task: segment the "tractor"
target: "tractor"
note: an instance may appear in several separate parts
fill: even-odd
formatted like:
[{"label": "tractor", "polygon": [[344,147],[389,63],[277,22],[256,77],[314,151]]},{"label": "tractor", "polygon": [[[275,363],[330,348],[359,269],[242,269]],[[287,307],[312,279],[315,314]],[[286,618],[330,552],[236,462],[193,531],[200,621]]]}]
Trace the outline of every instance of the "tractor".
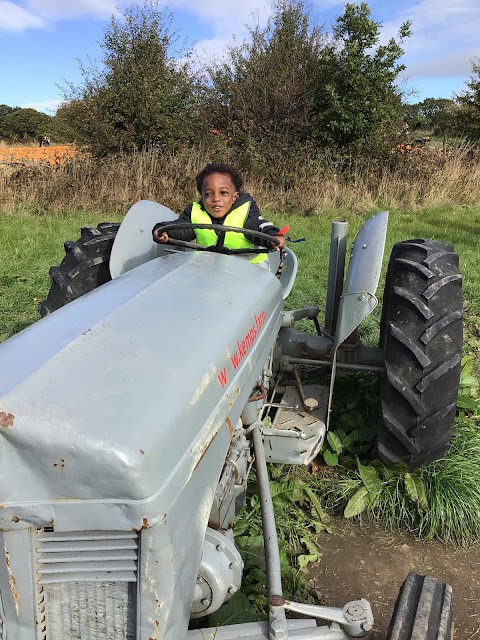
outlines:
[{"label": "tractor", "polygon": [[[224,231],[248,232],[211,225],[219,241],[209,248],[174,240],[164,246],[152,242],[152,228],[159,220],[167,221],[166,230],[178,228],[177,215],[159,203],[141,200],[130,209],[122,223],[104,223],[83,229],[80,240],[65,243],[66,255],[58,267],[51,268],[52,287],[40,307],[41,319],[0,345],[1,540],[5,550],[0,565],[0,640],[288,640],[344,640],[366,636],[375,627],[370,603],[362,597],[339,608],[292,602],[283,593],[279,550],[267,465],[278,463],[309,465],[320,452],[329,426],[336,375],[372,370],[381,377],[381,407],[376,452],[386,463],[404,462],[411,470],[445,455],[449,442],[456,408],[462,344],[462,290],[457,255],[451,245],[419,238],[395,244],[387,270],[378,347],[362,345],[357,327],[376,305],[389,213],[382,211],[363,224],[352,246],[345,278],[349,226],[344,222],[332,223],[324,326],[320,326],[318,305],[286,311],[283,304],[294,284],[298,261],[293,250],[269,252],[270,271],[260,268],[224,245]],[[267,621],[211,627],[205,621],[242,587],[243,560],[235,544],[234,525],[244,504],[248,476],[254,466],[262,512],[269,612]],[[449,640],[452,628],[452,594],[450,586],[430,577],[410,573],[400,589],[387,640]],[[311,320],[312,332],[294,329],[296,321]],[[319,371],[329,371],[329,383],[320,385],[314,376]],[[248,231],[253,241],[264,234]]]}]

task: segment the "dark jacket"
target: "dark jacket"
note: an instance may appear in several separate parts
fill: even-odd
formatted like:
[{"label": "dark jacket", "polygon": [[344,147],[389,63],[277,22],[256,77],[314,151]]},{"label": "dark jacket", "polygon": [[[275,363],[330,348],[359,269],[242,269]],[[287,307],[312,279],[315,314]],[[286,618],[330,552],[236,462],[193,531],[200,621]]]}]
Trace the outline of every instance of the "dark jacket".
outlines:
[{"label": "dark jacket", "polygon": [[[250,203],[249,211],[244,224],[244,228],[261,232],[269,235],[274,236],[279,232],[279,228],[263,218],[257,204],[250,193],[241,193],[233,205],[229,213],[238,207],[248,202]],[[190,241],[195,241],[195,233],[193,229],[180,229],[167,232],[170,238],[181,240]],[[191,223],[191,215],[193,203],[189,203],[176,222],[186,222]],[[209,215],[213,224],[223,224],[226,217],[220,218],[214,218],[207,212],[203,204],[203,200],[201,198],[198,202],[203,210]],[[248,240],[252,241],[256,244],[262,246],[267,246],[268,242],[246,236]],[[154,230],[166,224],[174,222],[172,221],[156,223]]]}]

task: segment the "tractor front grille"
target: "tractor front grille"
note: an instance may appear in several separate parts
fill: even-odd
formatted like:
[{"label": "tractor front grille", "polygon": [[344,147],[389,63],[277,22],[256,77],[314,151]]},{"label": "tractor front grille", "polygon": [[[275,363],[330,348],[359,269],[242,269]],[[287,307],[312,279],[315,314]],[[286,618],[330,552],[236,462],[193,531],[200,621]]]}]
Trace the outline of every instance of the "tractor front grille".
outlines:
[{"label": "tractor front grille", "polygon": [[138,535],[134,532],[106,531],[73,532],[63,533],[41,531],[37,537],[38,587],[37,614],[40,640],[134,640],[136,635],[136,617],[138,546]]}]

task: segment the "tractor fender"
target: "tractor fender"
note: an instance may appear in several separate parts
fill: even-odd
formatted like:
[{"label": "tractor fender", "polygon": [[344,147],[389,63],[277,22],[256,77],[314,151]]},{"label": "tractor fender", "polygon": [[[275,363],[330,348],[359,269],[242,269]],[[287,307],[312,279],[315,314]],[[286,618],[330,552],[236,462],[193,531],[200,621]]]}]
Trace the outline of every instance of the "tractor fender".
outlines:
[{"label": "tractor fender", "polygon": [[336,360],[338,348],[345,340],[374,309],[379,302],[375,295],[381,273],[385,244],[388,220],[388,211],[381,211],[366,221],[358,233],[352,246],[348,272],[340,302],[334,342],[332,369],[329,392],[327,420],[327,429],[329,428],[331,412],[331,406],[336,373]]},{"label": "tractor fender", "polygon": [[127,213],[121,224],[112,247],[109,264],[111,277],[114,279],[126,272],[157,257],[164,255],[169,252],[164,246],[154,242],[152,238],[152,230],[155,224],[166,221],[177,221],[178,215],[164,205],[148,200],[141,200],[132,206]]},{"label": "tractor fender", "polygon": [[358,233],[352,247],[347,277],[340,303],[335,335],[334,350],[357,328],[361,321],[371,313],[378,304],[378,300],[375,295],[379,280],[382,266],[388,220],[388,211],[383,211],[378,213],[365,222]]}]

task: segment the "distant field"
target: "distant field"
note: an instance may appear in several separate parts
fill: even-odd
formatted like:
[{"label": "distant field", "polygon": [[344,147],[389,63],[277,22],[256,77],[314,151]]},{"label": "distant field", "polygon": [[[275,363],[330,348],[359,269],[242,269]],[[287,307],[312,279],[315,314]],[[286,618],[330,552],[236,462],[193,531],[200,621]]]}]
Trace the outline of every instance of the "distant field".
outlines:
[{"label": "distant field", "polygon": [[31,164],[38,163],[52,165],[58,165],[67,159],[75,156],[79,153],[77,148],[73,145],[53,145],[49,146],[0,146],[0,164]]}]

